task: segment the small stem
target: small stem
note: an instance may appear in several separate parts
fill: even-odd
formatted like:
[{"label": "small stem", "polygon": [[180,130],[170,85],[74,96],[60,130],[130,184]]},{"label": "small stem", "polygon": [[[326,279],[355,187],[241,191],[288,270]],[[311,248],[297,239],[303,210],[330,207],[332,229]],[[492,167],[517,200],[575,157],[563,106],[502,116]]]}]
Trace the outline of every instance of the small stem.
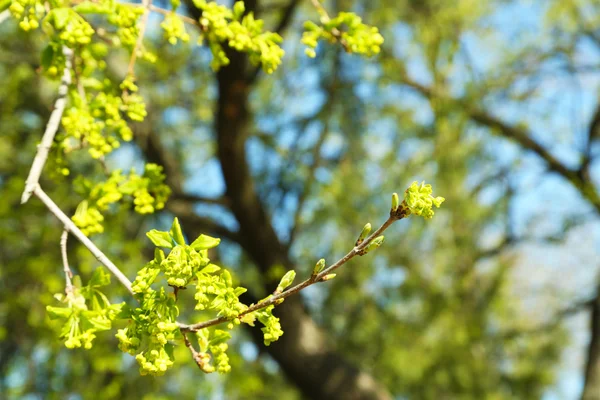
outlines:
[{"label": "small stem", "polygon": [[[316,9],[319,14],[320,14],[322,23],[328,23],[331,19],[327,11],[320,2],[319,0],[311,0],[311,2]],[[333,36],[337,38],[346,52],[350,53],[351,52],[349,48],[348,44],[346,40],[342,38],[342,32],[337,28],[333,27],[330,32]]]},{"label": "small stem", "polygon": [[[149,9],[152,11],[159,13],[163,15],[168,15],[174,13],[174,11],[170,11],[153,5],[150,5]],[[183,21],[193,25],[199,26],[199,22],[194,19],[186,16],[185,15],[177,14],[177,16],[183,20]]]},{"label": "small stem", "polygon": [[73,289],[71,279],[73,275],[69,267],[68,259],[67,254],[67,242],[69,230],[65,228],[61,236],[60,244],[63,264],[63,270],[65,274],[65,278],[66,284],[65,291],[67,294],[72,293]]},{"label": "small stem", "polygon": [[[360,253],[377,237],[392,225],[393,223],[401,218],[390,216],[382,225],[359,245],[354,247],[344,256],[336,262],[318,274],[312,275],[304,281],[296,285],[281,293],[273,295],[268,298],[253,305],[239,314],[237,318],[240,318],[248,314],[271,305],[277,305],[282,300],[304,289],[305,288],[321,281],[324,277],[340,267]],[[219,317],[206,321],[189,325],[178,323],[182,332],[187,331],[197,331],[204,328],[226,322],[231,318],[223,317]]]},{"label": "small stem", "polygon": [[196,350],[188,339],[185,331],[181,330],[185,345],[189,349],[194,361],[197,365],[203,372],[207,372],[206,369],[206,363],[211,359],[207,357],[206,353],[201,353]]},{"label": "small stem", "polygon": [[38,146],[36,155],[32,164],[30,172],[26,181],[25,188],[21,198],[21,204],[27,203],[38,183],[50,149],[52,145],[55,135],[59,127],[66,104],[67,99],[68,87],[71,83],[71,75],[70,70],[72,66],[71,58],[73,54],[72,50],[63,46],[63,52],[66,58],[63,76],[58,91],[58,96],[55,102],[54,107],[47,125],[41,142]]},{"label": "small stem", "polygon": [[36,186],[33,193],[44,203],[51,213],[53,213],[63,224],[66,230],[73,234],[96,258],[99,262],[107,268],[120,282],[129,292],[132,296],[134,295],[131,282],[109,258],[92,242],[50,198],[41,188],[38,184]]},{"label": "small stem", "polygon": [[138,52],[141,51],[142,46],[149,15],[150,8],[152,4],[152,0],[142,0],[142,7],[144,7],[144,14],[142,15],[142,19],[140,23],[140,29],[138,38],[135,46],[132,53],[128,67],[128,76],[134,76],[134,68],[137,57]]}]

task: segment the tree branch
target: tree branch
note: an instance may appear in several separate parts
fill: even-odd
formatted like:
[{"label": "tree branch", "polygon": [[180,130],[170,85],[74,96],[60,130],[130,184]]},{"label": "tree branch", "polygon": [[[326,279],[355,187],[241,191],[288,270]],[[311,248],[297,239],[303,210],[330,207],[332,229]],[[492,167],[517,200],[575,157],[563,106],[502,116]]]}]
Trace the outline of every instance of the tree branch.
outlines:
[{"label": "tree branch", "polygon": [[231,203],[229,199],[226,197],[211,198],[193,194],[177,192],[171,195],[171,200],[177,200],[195,203],[204,203],[208,204],[221,205],[227,207],[229,207]]},{"label": "tree branch", "polygon": [[69,48],[63,46],[63,52],[66,58],[65,63],[65,67],[60,85],[58,91],[58,96],[55,102],[54,106],[41,142],[38,146],[36,155],[32,164],[31,169],[27,178],[24,191],[21,197],[21,205],[28,201],[37,185],[55,136],[60,124],[62,115],[66,106],[68,87],[71,83],[71,60],[73,53]]},{"label": "tree branch", "polygon": [[[246,310],[240,313],[237,318],[240,319],[245,315],[272,305],[276,305],[281,304],[284,299],[316,283],[325,281],[329,279],[331,273],[345,264],[357,255],[362,255],[365,250],[372,241],[379,236],[396,221],[400,218],[389,217],[380,227],[361,243],[355,246],[344,256],[336,262],[319,273],[313,274],[308,278],[302,282],[280,293],[275,293],[271,296],[251,306]],[[197,331],[201,329],[226,322],[232,319],[225,317],[220,317],[214,319],[190,325],[179,324],[180,329],[187,331]]]},{"label": "tree branch", "polygon": [[71,220],[47,195],[41,188],[39,185],[36,185],[33,192],[44,204],[49,210],[53,214],[59,219],[64,226],[66,231],[68,231],[74,235],[96,258],[99,262],[107,268],[133,296],[132,285],[128,278],[124,275],[116,265],[110,261],[106,255],[99,249],[95,245],[88,237],[84,235],[81,231]]},{"label": "tree branch", "polygon": [[581,399],[584,400],[597,400],[600,392],[600,285],[596,297],[590,302],[591,308],[590,324],[591,338],[587,353],[585,372],[585,379],[584,390]]},{"label": "tree branch", "polygon": [[60,245],[63,264],[63,269],[65,276],[66,285],[65,287],[65,291],[67,294],[72,293],[73,289],[71,279],[73,275],[69,267],[68,259],[67,254],[67,242],[69,230],[65,228],[61,236]]},{"label": "tree branch", "polygon": [[137,57],[139,51],[140,53],[143,45],[143,40],[148,21],[150,10],[151,5],[152,7],[152,0],[142,0],[142,4],[144,11],[139,24],[139,35],[134,48],[132,52],[128,66],[127,72],[128,76],[134,76],[134,70],[135,64]]},{"label": "tree branch", "polygon": [[596,210],[600,214],[600,196],[590,181],[582,178],[577,170],[570,169],[557,159],[552,154],[536,141],[531,136],[525,129],[516,126],[510,125],[489,113],[474,106],[465,100],[453,98],[430,87],[420,84],[406,76],[402,76],[402,82],[411,87],[430,99],[436,98],[457,104],[469,115],[472,120],[491,129],[495,132],[519,144],[523,148],[531,151],[544,160],[550,170],[559,174],[573,185],[580,193],[583,197],[587,199]]}]

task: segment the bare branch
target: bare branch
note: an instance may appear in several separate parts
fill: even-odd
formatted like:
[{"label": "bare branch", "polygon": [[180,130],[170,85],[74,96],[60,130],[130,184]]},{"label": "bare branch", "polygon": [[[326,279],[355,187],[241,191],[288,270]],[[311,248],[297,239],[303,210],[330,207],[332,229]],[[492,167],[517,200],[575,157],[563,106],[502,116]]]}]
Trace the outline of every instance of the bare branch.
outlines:
[{"label": "bare branch", "polygon": [[72,292],[73,290],[71,279],[73,275],[69,267],[68,259],[67,254],[67,242],[69,230],[65,228],[61,236],[60,244],[63,264],[63,268],[65,275],[65,279],[66,283],[65,292],[68,294]]},{"label": "bare branch", "polygon": [[600,390],[600,285],[596,296],[590,303],[591,308],[590,325],[591,337],[587,352],[585,371],[585,378],[584,391],[582,395],[582,400],[589,400],[598,399],[597,395]]},{"label": "bare branch", "polygon": [[460,105],[473,121],[492,129],[493,131],[506,138],[518,143],[523,149],[530,150],[544,160],[550,170],[557,173],[570,182],[579,192],[583,197],[587,199],[596,210],[600,213],[600,195],[595,189],[591,181],[581,176],[578,172],[578,170],[570,169],[533,138],[527,130],[517,126],[508,124],[495,116],[477,107],[462,99],[454,98],[444,93],[439,92],[434,88],[423,85],[413,80],[406,76],[402,76],[402,81],[428,98],[437,98]]},{"label": "bare branch", "polygon": [[44,203],[51,213],[55,215],[63,224],[66,230],[73,234],[96,258],[96,259],[110,271],[133,296],[134,294],[131,287],[132,283],[110,259],[90,240],[52,200],[41,188],[38,184],[36,186],[33,193]]},{"label": "bare branch", "polygon": [[37,152],[32,165],[30,172],[26,181],[25,188],[21,198],[21,205],[27,202],[38,184],[40,176],[46,161],[56,133],[59,127],[63,112],[66,105],[68,88],[71,83],[71,74],[70,72],[72,65],[71,59],[73,54],[72,50],[63,46],[63,52],[66,58],[64,71],[61,83],[58,90],[58,97],[56,101],[41,142],[38,146]]}]

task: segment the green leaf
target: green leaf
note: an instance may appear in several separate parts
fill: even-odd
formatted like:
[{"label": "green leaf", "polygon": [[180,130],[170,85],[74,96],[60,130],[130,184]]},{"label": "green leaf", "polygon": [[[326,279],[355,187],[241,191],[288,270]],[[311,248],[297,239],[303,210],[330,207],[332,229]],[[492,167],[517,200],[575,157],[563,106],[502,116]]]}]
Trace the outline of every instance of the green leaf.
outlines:
[{"label": "green leaf", "polygon": [[225,269],[224,271],[223,269],[222,277],[224,280],[227,287],[231,287],[232,285],[232,279],[231,275],[229,271]]},{"label": "green leaf", "polygon": [[41,55],[41,64],[44,69],[48,69],[50,67],[54,57],[55,51],[54,47],[52,45],[48,45],[43,51]]},{"label": "green leaf", "polygon": [[209,264],[200,271],[202,273],[207,274],[211,274],[216,272],[220,270],[221,269],[220,267],[216,265],[211,263],[212,264]]},{"label": "green leaf", "polygon": [[97,312],[91,311],[84,311],[82,314],[83,317],[87,319],[87,321],[94,329],[103,331],[111,329],[112,324],[109,319],[104,317],[97,314]]},{"label": "green leaf", "polygon": [[115,316],[115,319],[130,319],[133,314],[133,309],[127,304],[123,302],[124,303],[116,304],[112,305],[111,307],[119,306],[118,312]]},{"label": "green leaf", "polygon": [[49,20],[53,21],[55,29],[61,30],[66,27],[67,23],[68,23],[70,18],[72,18],[72,12],[70,8],[55,8],[50,11],[49,16]]},{"label": "green leaf", "polygon": [[173,248],[173,239],[168,232],[160,231],[154,229],[146,233],[146,235],[153,243],[155,245],[159,247],[169,248]]},{"label": "green leaf", "polygon": [[87,286],[90,288],[106,286],[110,284],[110,274],[106,272],[103,268],[99,267],[95,269],[93,274]]},{"label": "green leaf", "polygon": [[87,77],[85,77],[80,79],[81,82],[84,87],[88,89],[98,90],[102,90],[104,89],[104,85],[102,82],[95,78]]},{"label": "green leaf", "polygon": [[165,254],[161,249],[157,248],[155,248],[154,255],[154,259],[159,265],[165,258]]},{"label": "green leaf", "polygon": [[73,311],[73,309],[64,307],[59,307],[47,306],[46,309],[50,318],[50,319],[65,318],[69,318]]},{"label": "green leaf", "polygon": [[1,1],[0,2],[0,11],[3,11],[8,8],[11,4],[11,0],[3,0]]},{"label": "green leaf", "polygon": [[219,245],[219,244],[221,240],[218,238],[214,238],[210,236],[202,234],[189,246],[191,247],[195,250],[199,251],[200,250],[205,250],[213,248]]},{"label": "green leaf", "polygon": [[208,349],[210,333],[208,329],[204,328],[196,332],[196,334],[199,345],[201,352],[206,352]]},{"label": "green leaf", "polygon": [[78,13],[81,14],[109,14],[113,12],[111,8],[106,6],[105,4],[95,3],[89,1],[85,1],[72,8]]},{"label": "green leaf", "polygon": [[179,223],[178,218],[174,218],[174,219],[170,232],[171,235],[177,244],[184,245],[185,245],[185,241],[181,227]]},{"label": "green leaf", "polygon": [[209,345],[214,346],[223,343],[227,341],[231,338],[231,334],[229,332],[222,330],[216,329],[213,333],[212,337],[209,341]]},{"label": "green leaf", "polygon": [[174,359],[174,345],[170,343],[166,343],[164,346],[165,351],[170,359]]},{"label": "green leaf", "polygon": [[140,189],[140,180],[132,179],[131,179],[124,183],[119,186],[119,190],[124,194],[132,195],[133,193],[139,189]]}]

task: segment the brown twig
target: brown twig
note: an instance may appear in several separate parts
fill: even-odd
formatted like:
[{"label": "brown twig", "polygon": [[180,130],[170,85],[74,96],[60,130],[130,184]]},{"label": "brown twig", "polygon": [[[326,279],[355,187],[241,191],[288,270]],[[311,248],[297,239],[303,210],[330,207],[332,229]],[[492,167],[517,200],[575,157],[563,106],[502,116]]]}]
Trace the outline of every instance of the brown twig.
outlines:
[{"label": "brown twig", "polygon": [[[372,241],[379,236],[396,221],[404,217],[401,215],[391,215],[381,226],[359,245],[354,247],[344,256],[333,264],[317,274],[312,274],[309,278],[285,291],[273,295],[253,305],[238,315],[238,319],[248,314],[271,305],[275,305],[279,304],[286,298],[318,282],[322,282],[324,278],[353,258],[357,255],[361,255]],[[223,317],[219,317],[210,320],[189,325],[178,323],[182,332],[189,331],[197,331],[201,329],[226,322],[231,320],[231,318]]]},{"label": "brown twig", "polygon": [[[319,14],[320,14],[322,23],[328,23],[331,19],[327,11],[320,2],[319,0],[311,0],[311,2],[316,9]],[[346,52],[351,52],[347,42],[342,37],[342,33],[338,28],[333,27],[330,32],[333,36],[339,40],[343,47]]]}]

